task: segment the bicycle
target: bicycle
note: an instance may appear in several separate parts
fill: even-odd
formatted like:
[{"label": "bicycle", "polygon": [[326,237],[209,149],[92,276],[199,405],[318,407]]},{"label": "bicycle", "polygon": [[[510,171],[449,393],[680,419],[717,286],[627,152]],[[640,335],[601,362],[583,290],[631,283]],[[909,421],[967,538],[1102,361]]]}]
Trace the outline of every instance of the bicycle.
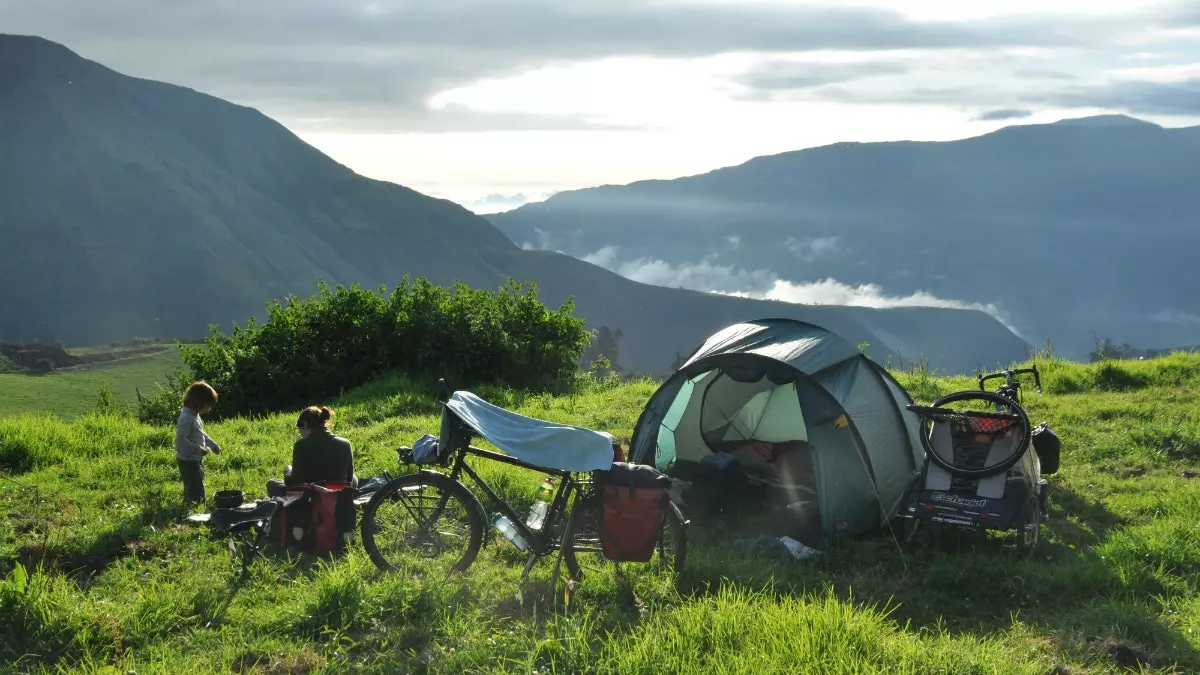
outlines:
[{"label": "bicycle", "polygon": [[[506,523],[497,518],[498,524],[510,526],[515,536],[507,535],[517,548],[529,553],[520,582],[524,583],[537,560],[557,552],[573,580],[582,580],[588,553],[595,553],[598,560],[604,561],[599,531],[601,505],[601,469],[578,471],[537,464],[519,458],[521,447],[509,441],[506,455],[470,445],[474,437],[481,437],[500,447],[500,443],[463,421],[450,407],[444,380],[440,380],[441,425],[436,455],[429,463],[414,457],[412,447],[397,448],[400,464],[437,463],[441,470],[425,468],[394,478],[377,490],[364,507],[361,520],[361,540],[375,565],[383,571],[397,571],[404,566],[405,552],[414,551],[428,560],[421,566],[428,570],[430,560],[441,560],[448,565],[447,574],[465,571],[473,564],[484,543],[486,513],[480,499],[463,482],[467,478],[476,483],[492,508]],[[554,476],[558,485],[540,527],[530,527],[511,505],[466,461],[469,456]],[[686,520],[676,504],[668,499],[652,562],[661,562],[670,555],[672,568],[677,573],[682,569],[686,555]],[[393,552],[386,536],[394,519],[387,509],[398,504],[400,517],[411,516],[417,531],[401,535]],[[508,413],[533,423],[550,424]],[[465,547],[461,554],[446,553]]]}]

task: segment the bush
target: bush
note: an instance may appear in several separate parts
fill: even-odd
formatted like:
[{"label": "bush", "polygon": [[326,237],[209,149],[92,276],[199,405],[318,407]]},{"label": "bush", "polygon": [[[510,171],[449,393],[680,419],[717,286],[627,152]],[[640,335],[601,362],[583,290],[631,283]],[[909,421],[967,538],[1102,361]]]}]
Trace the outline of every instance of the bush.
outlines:
[{"label": "bush", "polygon": [[[573,382],[577,360],[590,339],[583,319],[573,315],[573,299],[552,311],[537,299],[537,283],[519,284],[511,279],[495,293],[458,284],[449,290],[419,278],[410,284],[407,278],[388,295],[383,287],[375,291],[339,285],[332,291],[323,281],[315,297],[268,302],[268,319],[261,325],[252,317],[245,327],[235,326],[230,336],[213,327],[202,345],[179,345],[192,379],[206,379],[221,395],[217,415],[264,413],[302,406],[340,394],[386,372],[398,372],[417,378],[447,377],[458,388],[494,383],[536,391],[562,390]],[[164,391],[179,393],[176,386],[167,386]]]},{"label": "bush", "polygon": [[12,373],[19,372],[21,369],[14,363],[2,354],[0,354],[0,374],[7,373]]},{"label": "bush", "polygon": [[56,367],[54,363],[51,359],[43,357],[38,359],[30,369],[30,372],[36,374],[48,374],[54,372]]},{"label": "bush", "polygon": [[139,420],[145,423],[167,425],[173,424],[178,416],[186,390],[193,380],[186,371],[181,368],[177,368],[167,376],[165,383],[156,383],[156,391],[147,396],[143,395],[140,390],[136,390],[137,398],[136,414]]}]

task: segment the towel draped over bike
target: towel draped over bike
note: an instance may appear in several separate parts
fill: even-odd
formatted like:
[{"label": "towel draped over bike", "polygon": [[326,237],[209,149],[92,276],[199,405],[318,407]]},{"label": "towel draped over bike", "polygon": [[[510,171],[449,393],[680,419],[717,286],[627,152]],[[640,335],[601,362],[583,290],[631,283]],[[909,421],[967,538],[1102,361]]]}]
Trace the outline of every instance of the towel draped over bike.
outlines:
[{"label": "towel draped over bike", "polygon": [[507,454],[528,463],[547,468],[578,472],[610,469],[615,454],[613,450],[614,437],[609,433],[532,418],[494,405],[467,391],[456,391],[445,404],[465,424]]}]

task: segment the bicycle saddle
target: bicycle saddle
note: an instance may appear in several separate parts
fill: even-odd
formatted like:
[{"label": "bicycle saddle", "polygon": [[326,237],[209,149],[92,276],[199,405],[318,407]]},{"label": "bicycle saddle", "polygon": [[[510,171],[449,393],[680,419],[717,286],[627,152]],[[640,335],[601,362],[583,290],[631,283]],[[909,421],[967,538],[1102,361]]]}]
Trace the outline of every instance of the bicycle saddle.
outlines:
[{"label": "bicycle saddle", "polygon": [[273,516],[278,507],[276,502],[271,501],[267,502],[259,502],[252,510],[226,509],[215,509],[211,512],[209,523],[213,528],[225,532],[230,532],[247,529],[261,521],[268,520]]}]

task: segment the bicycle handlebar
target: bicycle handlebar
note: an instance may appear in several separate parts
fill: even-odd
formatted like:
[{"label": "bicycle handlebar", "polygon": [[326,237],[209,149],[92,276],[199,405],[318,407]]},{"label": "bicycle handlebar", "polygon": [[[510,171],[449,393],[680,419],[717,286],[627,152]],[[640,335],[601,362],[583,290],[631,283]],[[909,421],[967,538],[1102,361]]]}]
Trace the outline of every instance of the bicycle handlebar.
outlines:
[{"label": "bicycle handlebar", "polygon": [[985,383],[991,379],[1004,378],[1007,384],[1015,384],[1019,386],[1019,382],[1016,378],[1024,374],[1032,374],[1034,377],[1036,390],[1041,393],[1042,389],[1040,378],[1040,374],[1035,364],[1032,368],[1006,370],[978,376],[978,381],[980,390],[985,390]]}]

